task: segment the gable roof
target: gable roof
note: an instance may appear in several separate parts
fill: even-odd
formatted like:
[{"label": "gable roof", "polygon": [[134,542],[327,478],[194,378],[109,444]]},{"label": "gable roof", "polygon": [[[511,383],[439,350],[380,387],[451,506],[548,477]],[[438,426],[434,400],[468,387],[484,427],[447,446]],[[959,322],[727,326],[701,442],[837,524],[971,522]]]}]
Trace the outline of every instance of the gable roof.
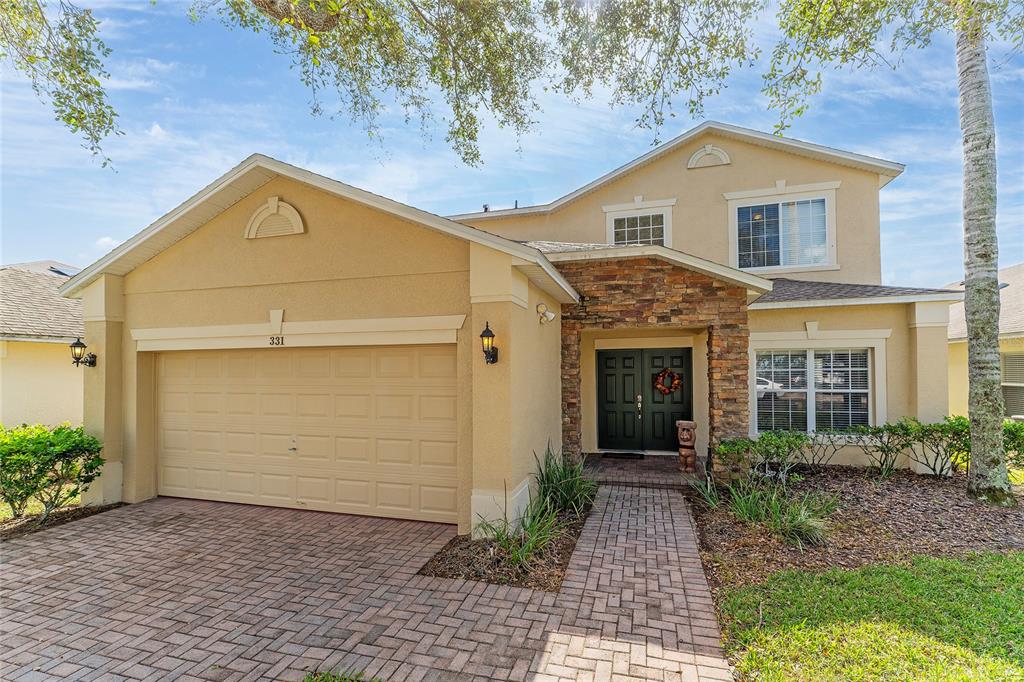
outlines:
[{"label": "gable roof", "polygon": [[254,154],[144,229],[80,272],[61,287],[60,294],[73,297],[102,274],[124,275],[190,234],[233,205],[276,177],[284,177],[310,185],[331,194],[369,206],[403,219],[523,259],[526,263],[517,267],[537,286],[562,302],[578,301],[578,294],[539,251],[519,243],[427,212],[260,154]]},{"label": "gable roof", "polygon": [[[998,270],[998,279],[1003,288],[1000,289],[1000,302],[999,335],[1004,336],[1024,336],[1024,262]],[[964,302],[963,301],[950,305],[950,318],[947,337],[951,340],[962,340],[967,338]],[[963,282],[947,285],[951,288],[963,289]]]},{"label": "gable roof", "polygon": [[824,306],[920,302],[931,301],[955,301],[963,297],[961,292],[944,289],[921,288],[798,280],[776,277],[772,291],[762,296],[749,307],[753,309],[763,309]]},{"label": "gable roof", "polygon": [[903,172],[905,165],[898,163],[795,139],[778,136],[751,129],[715,121],[706,121],[645,154],[579,188],[549,203],[519,208],[474,212],[448,216],[453,220],[476,220],[535,214],[549,213],[648,163],[661,157],[707,132],[711,132],[744,142],[879,174],[879,187],[883,187]]},{"label": "gable roof", "polygon": [[15,340],[32,340],[56,342],[67,342],[84,335],[81,301],[63,298],[57,290],[68,278],[49,270],[50,266],[77,270],[75,268],[51,261],[40,262],[11,265],[0,268],[0,339]]},{"label": "gable roof", "polygon": [[773,285],[771,280],[664,246],[652,245],[627,246],[604,244],[543,241],[532,241],[524,243],[543,252],[552,262],[655,257],[670,263],[746,289],[755,296],[772,291]]}]

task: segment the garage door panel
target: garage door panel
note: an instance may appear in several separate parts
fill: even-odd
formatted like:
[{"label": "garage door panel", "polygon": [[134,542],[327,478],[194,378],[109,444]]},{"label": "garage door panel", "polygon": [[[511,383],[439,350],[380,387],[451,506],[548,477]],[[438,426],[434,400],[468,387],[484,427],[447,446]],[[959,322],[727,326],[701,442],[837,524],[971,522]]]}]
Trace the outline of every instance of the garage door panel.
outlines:
[{"label": "garage door panel", "polygon": [[159,488],[160,494],[449,522],[455,522],[457,513],[456,368],[454,345],[421,347],[239,350],[166,353],[158,358]]}]

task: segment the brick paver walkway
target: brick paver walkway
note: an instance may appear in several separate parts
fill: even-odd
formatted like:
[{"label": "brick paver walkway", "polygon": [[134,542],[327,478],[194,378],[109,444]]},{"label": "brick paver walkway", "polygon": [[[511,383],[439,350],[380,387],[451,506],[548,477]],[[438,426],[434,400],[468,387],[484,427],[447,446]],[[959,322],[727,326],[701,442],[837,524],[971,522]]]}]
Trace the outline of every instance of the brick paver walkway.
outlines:
[{"label": "brick paver walkway", "polygon": [[560,594],[415,575],[421,566],[455,534],[452,526],[165,498],[116,510],[0,544],[0,680],[202,679],[207,680],[300,679],[308,669],[363,669],[386,680],[671,680],[730,679],[721,655],[711,599],[698,558],[692,521],[678,491],[602,486]]},{"label": "brick paver walkway", "polygon": [[698,459],[698,474],[681,474],[677,457],[666,455],[649,455],[637,457],[623,456],[612,456],[594,453],[586,455],[585,468],[586,475],[600,484],[682,489],[696,476],[703,476],[704,460]]}]

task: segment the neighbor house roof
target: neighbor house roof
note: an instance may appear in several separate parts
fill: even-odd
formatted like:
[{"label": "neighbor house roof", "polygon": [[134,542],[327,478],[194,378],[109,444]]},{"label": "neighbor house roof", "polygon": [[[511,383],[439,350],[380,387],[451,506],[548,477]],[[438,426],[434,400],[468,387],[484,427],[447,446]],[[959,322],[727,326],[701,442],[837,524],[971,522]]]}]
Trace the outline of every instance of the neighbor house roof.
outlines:
[{"label": "neighbor house roof", "polygon": [[443,233],[477,243],[522,259],[525,263],[516,267],[537,286],[563,303],[579,300],[576,292],[540,251],[522,244],[427,212],[291,165],[261,154],[254,154],[171,211],[117,247],[67,282],[60,290],[63,295],[74,296],[102,274],[125,275],[197,229],[274,178],[285,177],[307,184],[340,197],[357,202]]},{"label": "neighbor house roof", "polygon": [[50,270],[51,266],[62,272],[77,271],[77,268],[52,261],[41,261],[0,267],[0,339],[11,340],[31,340],[61,342],[70,341],[84,334],[81,305],[81,301],[61,297],[58,288],[67,281],[67,277]]},{"label": "neighbor house roof", "polygon": [[810,281],[782,278],[774,278],[772,291],[762,296],[749,307],[753,309],[789,308],[796,307],[816,307],[824,305],[847,305],[938,301],[954,301],[962,298],[962,292],[944,289],[902,287],[877,285]]},{"label": "neighbor house roof", "polygon": [[547,259],[554,262],[652,257],[743,287],[756,296],[772,290],[772,281],[744,271],[663,246],[655,245],[626,246],[605,244],[546,241],[530,241],[525,244],[547,255]]},{"label": "neighbor house roof", "polygon": [[450,216],[453,220],[471,220],[492,219],[512,216],[548,213],[585,195],[637,168],[653,161],[707,132],[711,132],[744,142],[879,174],[879,188],[884,186],[903,172],[905,165],[898,163],[795,139],[778,136],[747,128],[714,121],[707,121],[683,133],[664,144],[587,184],[549,203],[517,208],[467,213]]},{"label": "neighbor house roof", "polygon": [[[998,270],[998,278],[1001,285],[1000,294],[1000,307],[999,332],[1001,336],[1024,336],[1024,262]],[[964,305],[962,301],[951,305],[948,332],[949,339],[954,340],[966,339],[967,335]],[[962,283],[955,283],[948,286],[962,288]]]}]

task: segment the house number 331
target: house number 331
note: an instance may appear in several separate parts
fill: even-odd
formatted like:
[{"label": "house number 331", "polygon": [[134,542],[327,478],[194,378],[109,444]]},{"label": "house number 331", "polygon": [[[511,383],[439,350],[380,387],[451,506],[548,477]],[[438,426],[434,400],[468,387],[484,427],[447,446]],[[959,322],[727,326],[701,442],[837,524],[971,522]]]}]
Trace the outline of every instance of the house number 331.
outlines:
[{"label": "house number 331", "polygon": [[285,345],[283,336],[269,336],[269,346],[281,346]]}]

